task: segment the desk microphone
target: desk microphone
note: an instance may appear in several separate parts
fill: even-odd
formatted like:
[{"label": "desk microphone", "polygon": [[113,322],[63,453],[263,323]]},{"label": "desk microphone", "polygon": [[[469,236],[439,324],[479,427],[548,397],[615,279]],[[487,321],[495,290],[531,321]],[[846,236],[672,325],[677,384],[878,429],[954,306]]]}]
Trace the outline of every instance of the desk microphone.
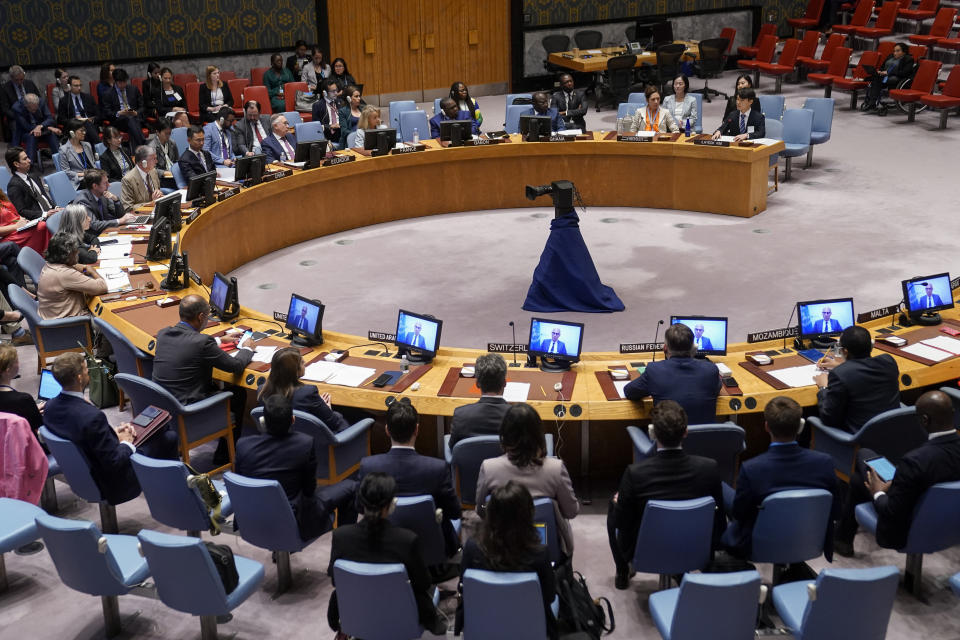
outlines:
[{"label": "desk microphone", "polygon": [[[784,334],[783,347],[781,350],[781,353],[789,353],[792,351],[787,347],[788,331],[785,330]],[[788,330],[794,314],[796,311],[796,305],[791,306],[791,312],[785,327]],[[798,350],[803,348],[802,342],[799,336],[799,331],[796,340]]]},{"label": "desk microphone", "polygon": [[660,319],[657,324],[655,333],[655,337],[653,343],[654,348],[653,351],[653,356],[651,362],[655,361],[656,357],[657,349],[657,340],[659,331],[659,327],[664,324],[664,320]]},{"label": "desk microphone", "polygon": [[130,251],[132,252],[124,253],[123,256],[126,257],[138,257],[142,258],[147,261],[151,261],[150,260],[146,255]]},{"label": "desk microphone", "polygon": [[384,348],[384,353],[380,355],[384,357],[389,357],[390,353],[388,348],[386,344],[382,342],[372,342],[364,344],[355,345],[348,347],[341,352],[349,356],[350,349],[360,347],[379,345]]},{"label": "desk microphone", "polygon": [[513,363],[508,366],[513,367],[518,367],[520,366],[517,360],[516,350],[517,342],[516,344],[515,326],[515,322],[511,320],[509,324],[512,330],[512,343],[513,359]]}]

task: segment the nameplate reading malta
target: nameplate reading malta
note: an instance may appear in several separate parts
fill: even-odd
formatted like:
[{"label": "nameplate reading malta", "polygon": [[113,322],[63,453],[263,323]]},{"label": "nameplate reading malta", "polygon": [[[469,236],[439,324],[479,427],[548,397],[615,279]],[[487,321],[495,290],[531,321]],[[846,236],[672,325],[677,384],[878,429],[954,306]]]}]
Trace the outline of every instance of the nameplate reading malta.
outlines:
[{"label": "nameplate reading malta", "polygon": [[892,305],[858,314],[857,317],[857,323],[861,323],[896,314],[899,310],[899,305]]},{"label": "nameplate reading malta", "polygon": [[649,343],[628,343],[619,345],[619,352],[622,354],[630,353],[651,352],[662,350],[664,345],[664,342],[653,342]]}]

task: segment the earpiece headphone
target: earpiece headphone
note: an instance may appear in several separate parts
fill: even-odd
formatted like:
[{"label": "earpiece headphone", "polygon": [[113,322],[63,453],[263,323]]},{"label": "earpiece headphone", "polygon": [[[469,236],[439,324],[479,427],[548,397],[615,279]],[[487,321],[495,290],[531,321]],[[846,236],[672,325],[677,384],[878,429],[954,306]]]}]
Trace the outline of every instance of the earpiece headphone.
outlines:
[{"label": "earpiece headphone", "polygon": [[75,130],[71,130],[69,133],[69,137],[72,139],[76,137],[76,132]]},{"label": "earpiece headphone", "polygon": [[266,432],[266,425],[264,417],[261,415],[258,419],[258,430],[261,434]]},{"label": "earpiece headphone", "polygon": [[147,160],[143,160],[142,162],[141,160],[141,167],[145,169],[146,169],[148,163]]}]

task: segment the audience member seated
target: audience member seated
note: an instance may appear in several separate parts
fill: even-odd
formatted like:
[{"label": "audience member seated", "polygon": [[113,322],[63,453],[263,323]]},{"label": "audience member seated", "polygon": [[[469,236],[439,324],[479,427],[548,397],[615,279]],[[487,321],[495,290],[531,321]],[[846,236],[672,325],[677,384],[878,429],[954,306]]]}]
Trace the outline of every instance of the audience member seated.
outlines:
[{"label": "audience member seated", "polygon": [[833,521],[839,517],[842,505],[839,482],[834,472],[834,463],[829,455],[800,447],[795,439],[803,427],[802,410],[798,402],[784,396],[777,396],[764,407],[765,430],[770,434],[771,444],[767,451],[746,461],[741,465],[730,515],[732,520],[722,537],[722,543],[730,552],[739,557],[748,558],[751,550],[752,532],[763,500],[775,492],[792,489],[825,489],[833,495],[830,522],[824,544],[824,553],[828,561],[832,559]]},{"label": "audience member seated", "polygon": [[[45,426],[57,436],[71,441],[81,450],[89,465],[91,475],[104,499],[111,505],[123,503],[139,495],[141,490],[130,460],[131,454],[139,450],[133,445],[135,430],[131,423],[125,422],[115,428],[111,426],[105,414],[83,397],[90,380],[86,359],[82,353],[70,352],[57,357],[51,367],[54,378],[62,387],[62,392],[46,403],[43,414]],[[154,458],[177,459],[177,435],[168,425],[138,448],[141,453]]]},{"label": "audience member seated", "polygon": [[[341,559],[375,564],[400,563],[404,565],[419,613],[420,624],[435,635],[445,635],[447,624],[434,605],[430,594],[431,578],[424,561],[419,539],[414,532],[393,525],[388,518],[394,507],[394,499],[396,495],[396,481],[385,473],[372,473],[363,478],[358,491],[358,502],[362,509],[363,516],[358,523],[336,528],[333,533],[328,572],[332,581],[334,574],[333,568],[336,560]],[[328,623],[331,629],[338,632],[337,638],[347,638],[340,632],[340,620],[336,589],[330,595],[327,614]]]},{"label": "audience member seated", "polygon": [[103,141],[106,149],[100,156],[101,167],[107,174],[109,181],[118,183],[128,171],[134,166],[130,158],[122,148],[122,138],[119,130],[112,126],[106,126],[103,132]]},{"label": "audience member seated", "polygon": [[417,454],[415,447],[419,426],[418,413],[407,398],[402,398],[390,405],[387,411],[385,429],[391,441],[391,448],[387,453],[369,456],[361,461],[359,476],[361,480],[370,473],[381,472],[393,477],[397,484],[397,493],[401,496],[411,496],[428,495],[432,497],[436,508],[442,511],[442,528],[444,536],[446,557],[453,557],[460,548],[459,539],[451,521],[461,518],[461,505],[453,486],[450,469],[443,459]]},{"label": "audience member seated", "polygon": [[113,91],[114,84],[113,73],[115,71],[115,67],[112,63],[106,62],[101,65],[99,75],[99,81],[96,87],[98,99],[98,103],[102,104],[104,94],[109,91]]},{"label": "audience member seated", "polygon": [[854,515],[856,505],[862,502],[872,501],[878,516],[877,522],[876,541],[880,547],[897,549],[905,546],[916,505],[923,493],[934,484],[960,480],[960,438],[954,426],[954,409],[950,398],[941,391],[930,391],[920,396],[915,405],[920,422],[929,435],[927,442],[907,453],[896,466],[896,472],[891,482],[884,482],[865,462],[880,456],[866,447],[858,450],[856,470],[850,480],[850,491],[833,545],[839,555],[853,557],[853,541],[858,525]]},{"label": "audience member seated", "polygon": [[186,117],[187,111],[186,95],[183,88],[174,84],[174,72],[169,68],[165,67],[160,70],[160,88],[159,95],[156,101],[159,117],[171,117],[172,114],[179,113],[183,113]]},{"label": "audience member seated", "polygon": [[23,231],[22,227],[31,222],[31,221],[19,215],[16,208],[1,189],[0,191],[0,240],[13,243],[20,247],[28,246],[42,255],[46,249],[49,239],[49,232],[46,227],[46,221],[41,221],[36,225]]},{"label": "audience member seated", "polygon": [[615,587],[622,590],[629,588],[630,563],[633,558],[642,518],[647,502],[651,500],[685,500],[710,496],[714,498],[716,505],[713,547],[717,547],[726,524],[720,474],[716,460],[687,454],[682,450],[682,442],[687,433],[687,415],[679,404],[671,400],[665,400],[654,407],[650,415],[652,439],[656,442],[657,451],[655,455],[627,467],[621,479],[618,492],[614,494],[608,506],[607,525],[608,538],[616,569]]},{"label": "audience member seated", "polygon": [[269,116],[260,114],[260,105],[255,99],[244,103],[244,118],[235,125],[236,134],[236,155],[249,155],[262,152],[262,141],[268,136],[271,129]]},{"label": "audience member seated", "polygon": [[87,132],[86,123],[78,119],[72,119],[67,122],[66,128],[67,136],[67,143],[60,148],[59,165],[57,169],[65,172],[72,182],[75,189],[79,184],[83,172],[88,169],[96,168],[96,155],[92,146],[86,139]]},{"label": "audience member seated", "polygon": [[287,57],[285,65],[295,79],[300,79],[305,66],[309,63],[311,59],[308,55],[308,50],[307,43],[301,39],[296,41],[295,46],[294,54]]},{"label": "audience member seated", "polygon": [[456,101],[459,109],[470,113],[471,117],[476,123],[478,127],[483,124],[483,117],[477,101],[470,96],[469,89],[463,82],[457,81],[452,84],[448,97]]},{"label": "audience member seated", "polygon": [[72,203],[83,205],[91,217],[91,230],[98,235],[108,228],[127,224],[136,217],[133,213],[125,213],[119,197],[109,191],[109,183],[106,171],[99,169],[91,169],[84,172],[77,195]]},{"label": "audience member seated", "polygon": [[266,382],[259,392],[260,402],[269,397],[277,395],[284,397],[292,403],[293,409],[310,414],[319,419],[334,433],[342,431],[350,427],[350,423],[338,412],[332,409],[330,393],[325,392],[321,395],[314,384],[305,384],[300,380],[305,371],[304,359],[297,347],[285,347],[277,350],[272,357],[270,371]]},{"label": "audience member seated", "polygon": [[124,175],[121,185],[121,203],[127,211],[146,205],[150,205],[158,198],[162,197],[159,178],[156,170],[157,156],[153,147],[146,145],[140,145],[135,152],[135,167]]},{"label": "audience member seated", "polygon": [[[444,121],[457,120],[470,121],[472,124],[472,135],[479,135],[480,131],[479,126],[475,120],[473,120],[469,111],[460,110],[456,102],[450,98],[443,98],[440,104],[440,112],[434,115],[429,121],[430,127],[430,136],[436,139],[440,138],[440,122]],[[362,145],[358,135],[357,147]]]},{"label": "audience member seated", "polygon": [[5,159],[12,175],[7,186],[7,194],[21,217],[32,220],[42,217],[60,209],[53,204],[54,200],[44,182],[29,174],[32,163],[28,155],[23,148],[14,146],[8,148],[5,153]]},{"label": "audience member seated", "polygon": [[112,121],[115,127],[129,135],[132,146],[136,147],[146,143],[142,131],[142,113],[144,108],[141,93],[134,85],[128,84],[129,76],[123,68],[113,70],[114,85],[113,89],[102,93],[100,105],[102,117]]},{"label": "audience member seated", "polygon": [[357,84],[354,78],[348,71],[346,62],[343,58],[339,57],[333,60],[331,68],[332,72],[329,77],[337,82],[340,93],[340,99],[344,102],[350,93],[345,94],[345,90],[350,86],[354,86]]},{"label": "audience member seated", "polygon": [[[184,404],[197,402],[221,391],[215,384],[211,373],[214,368],[236,375],[242,372],[253,358],[254,352],[250,347],[240,346],[236,356],[229,355],[220,348],[220,344],[235,342],[229,338],[222,339],[201,333],[206,326],[210,316],[209,302],[200,296],[192,294],[183,298],[179,306],[180,321],[176,325],[162,329],[157,335],[152,380],[163,387]],[[242,426],[246,396],[244,388],[224,385],[226,389],[232,391],[231,407],[234,423],[234,438],[238,436]],[[228,461],[227,441],[221,438],[213,459],[215,466]]]},{"label": "audience member seated", "polygon": [[[180,152],[175,143],[171,137],[172,125],[169,119],[163,118],[158,123],[156,130],[156,135],[150,140],[149,144],[155,151],[157,158],[157,170],[163,172],[171,172],[174,163],[176,163],[180,156]],[[175,187],[172,182],[170,186]],[[162,178],[160,183],[163,184]]]},{"label": "audience member seated", "polygon": [[194,176],[203,174],[216,169],[216,165],[211,154],[204,148],[205,138],[204,130],[199,125],[191,125],[188,129],[187,137],[189,148],[183,151],[178,161],[179,169],[184,180],[188,181]]},{"label": "audience member seated", "polygon": [[214,122],[224,107],[228,107],[232,113],[234,100],[228,84],[220,80],[220,68],[210,65],[206,67],[206,76],[205,81],[199,88],[199,107],[202,123]]},{"label": "audience member seated", "polygon": [[39,428],[43,423],[43,418],[40,411],[43,407],[43,403],[38,404],[33,395],[15,389],[12,385],[14,379],[19,378],[19,363],[17,351],[14,345],[3,343],[0,347],[0,412],[14,414],[22,417],[30,423],[31,430],[36,435]]},{"label": "audience member seated", "polygon": [[69,75],[61,68],[57,68],[54,73],[55,77],[55,81],[54,86],[51,92],[52,111],[57,112],[61,99],[66,95],[70,93],[70,88]]},{"label": "audience member seated", "polygon": [[272,109],[275,114],[286,112],[284,92],[284,85],[295,81],[295,78],[289,69],[284,66],[282,56],[278,53],[273,53],[270,59],[270,68],[263,74],[263,82],[267,89]]},{"label": "audience member seated", "polygon": [[560,74],[559,81],[560,89],[552,94],[551,107],[555,108],[564,120],[565,128],[572,129],[578,128],[582,130],[587,129],[584,117],[587,107],[583,92],[575,88],[573,76],[568,73]]},{"label": "audience member seated", "polygon": [[300,535],[303,540],[315,538],[331,528],[336,510],[338,527],[356,522],[357,516],[355,506],[357,480],[347,479],[328,487],[317,489],[316,472],[317,462],[313,440],[309,435],[291,430],[294,418],[290,399],[280,395],[271,395],[265,399],[260,433],[240,438],[237,443],[235,469],[238,474],[252,478],[278,481],[283,488],[297,521]]},{"label": "audience member seated", "polygon": [[476,505],[483,505],[487,496],[512,479],[526,487],[535,498],[548,497],[554,501],[561,550],[568,557],[572,557],[574,541],[569,521],[579,513],[580,505],[574,492],[569,474],[563,461],[555,457],[545,457],[546,448],[540,417],[529,404],[513,404],[506,413],[500,431],[500,441],[505,455],[485,460],[481,465],[476,488]]},{"label": "audience member seated", "polygon": [[69,91],[60,102],[57,108],[57,122],[61,125],[66,126],[69,133],[69,122],[75,119],[82,122],[86,133],[87,144],[94,145],[99,141],[100,136],[98,127],[99,121],[99,109],[92,96],[82,91],[82,82],[78,76],[73,75],[69,77]]},{"label": "audience member seated", "polygon": [[79,204],[70,204],[61,212],[58,232],[76,239],[78,244],[78,264],[95,264],[99,261],[100,246],[96,234],[90,230],[91,220],[86,208]]},{"label": "audience member seated", "polygon": [[148,117],[158,119],[162,116],[159,112],[160,100],[162,93],[162,68],[157,62],[150,62],[147,66],[147,74],[142,84],[142,91],[145,109],[143,114]]},{"label": "audience member seated", "polygon": [[624,395],[627,399],[639,401],[648,396],[652,396],[655,405],[664,400],[674,400],[685,410],[690,424],[708,424],[716,421],[716,400],[719,394],[721,383],[719,372],[715,364],[706,360],[696,359],[693,332],[685,324],[672,324],[666,331],[664,347],[665,360],[650,362],[640,376],[625,386]]},{"label": "audience member seated", "polygon": [[218,166],[233,167],[236,156],[234,150],[236,146],[234,127],[236,117],[231,107],[225,106],[221,110],[216,119],[204,127],[204,150],[208,152]]},{"label": "audience member seated", "polygon": [[16,125],[20,135],[21,144],[31,159],[35,159],[39,141],[45,142],[48,146],[51,153],[57,152],[59,148],[59,136],[63,134],[61,129],[57,126],[45,102],[40,100],[37,94],[29,93],[19,102],[13,105],[13,109],[16,119]]},{"label": "audience member seated", "polygon": [[325,78],[320,83],[318,91],[322,90],[322,96],[314,104],[312,110],[312,120],[323,124],[325,138],[338,145],[341,139],[340,131],[339,110],[342,106],[339,99],[339,88],[335,79]]},{"label": "audience member seated", "polygon": [[737,90],[736,100],[737,110],[728,114],[713,135],[713,140],[718,140],[722,135],[731,136],[736,143],[748,139],[765,138],[765,119],[763,113],[758,109],[752,109],[753,104],[757,102],[755,92],[751,87]]},{"label": "audience member seated", "polygon": [[19,132],[15,129],[16,118],[13,107],[29,93],[40,95],[40,91],[32,80],[26,79],[24,69],[18,65],[12,65],[8,71],[9,82],[4,83],[0,92],[0,107],[4,116],[14,129],[12,140],[12,144],[19,144]]},{"label": "audience member seated", "polygon": [[292,132],[286,117],[281,113],[275,113],[270,118],[271,134],[262,140],[261,145],[262,151],[266,154],[268,162],[291,162],[295,159],[296,137]]},{"label": "audience member seated", "polygon": [[530,115],[549,116],[551,119],[551,130],[555,132],[563,129],[565,126],[563,119],[559,114],[556,108],[550,107],[550,97],[546,92],[538,91],[533,94],[532,99],[532,106],[528,109],[521,113],[521,115]]},{"label": "audience member seated", "polygon": [[[534,525],[534,503],[530,491],[519,482],[511,480],[491,493],[477,536],[471,538],[465,543],[461,564],[461,579],[458,592],[462,593],[462,575],[468,568],[501,572],[535,572],[539,579],[548,638],[554,639],[558,638],[557,622],[550,607],[556,595],[554,570],[550,562],[548,548],[542,544]],[[463,602],[461,597],[457,605],[455,633],[463,629]]]},{"label": "audience member seated", "polygon": [[854,325],[844,330],[840,337],[842,359],[838,361],[828,358],[821,360],[820,367],[828,370],[814,377],[818,388],[817,399],[819,415],[824,424],[854,433],[875,415],[900,407],[899,374],[897,363],[891,355],[884,353],[871,358],[872,340],[868,329]]},{"label": "audience member seated", "polygon": [[[738,75],[735,86],[735,90],[728,99],[724,111],[724,121],[732,113],[737,111],[737,99],[736,92],[743,88],[754,88],[752,77],[748,74],[744,73]],[[751,106],[751,110],[762,111],[758,99]]]},{"label": "audience member seated", "polygon": [[506,384],[507,364],[499,354],[485,354],[476,358],[475,367],[476,385],[480,391],[480,398],[476,403],[460,406],[454,409],[451,426],[450,444],[451,448],[460,440],[470,437],[484,435],[498,435],[505,415],[510,406],[502,397]]},{"label": "audience member seated", "polygon": [[350,84],[346,89],[342,91],[342,95],[346,101],[344,105],[340,107],[338,114],[338,120],[340,124],[340,142],[341,148],[347,148],[347,138],[351,132],[356,132],[362,110],[362,101],[360,89]]},{"label": "audience member seated", "polygon": [[310,61],[303,65],[300,75],[300,79],[307,84],[309,91],[314,92],[318,90],[322,90],[322,81],[330,76],[331,72],[331,68],[329,64],[325,63],[322,51],[317,47],[312,47],[311,52]]},{"label": "audience member seated", "polygon": [[356,148],[363,148],[365,140],[365,130],[370,129],[376,129],[381,126],[380,111],[378,107],[371,105],[366,105],[363,108],[357,125],[355,143]]},{"label": "audience member seated", "polygon": [[61,231],[53,235],[45,255],[46,263],[42,269],[37,287],[38,313],[44,319],[52,319],[88,315],[92,315],[87,306],[87,296],[95,296],[105,294],[108,289],[107,283],[96,269],[78,264],[79,242],[74,236]]},{"label": "audience member seated", "polygon": [[679,128],[684,131],[689,120],[691,133],[694,131],[699,117],[696,100],[689,92],[689,80],[686,75],[680,74],[674,78],[672,85],[674,92],[663,100],[662,108],[672,115]]},{"label": "audience member seated", "polygon": [[637,109],[633,117],[631,131],[646,131],[664,133],[674,133],[679,131],[679,127],[672,114],[669,110],[660,108],[661,97],[659,89],[652,85],[648,85],[644,91],[647,103],[645,107]]},{"label": "audience member seated", "polygon": [[874,69],[873,73],[864,78],[870,82],[867,92],[866,98],[860,107],[860,111],[872,111],[878,108],[883,89],[896,88],[901,80],[911,77],[914,67],[914,61],[909,52],[909,45],[904,42],[900,42],[895,45],[892,53],[878,66]]}]

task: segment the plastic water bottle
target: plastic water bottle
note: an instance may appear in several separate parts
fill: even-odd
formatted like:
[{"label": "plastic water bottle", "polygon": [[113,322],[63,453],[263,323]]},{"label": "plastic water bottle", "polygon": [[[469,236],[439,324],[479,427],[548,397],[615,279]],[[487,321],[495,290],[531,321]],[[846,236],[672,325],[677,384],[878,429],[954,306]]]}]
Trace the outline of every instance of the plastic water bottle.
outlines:
[{"label": "plastic water bottle", "polygon": [[413,130],[413,134],[412,141],[415,146],[416,145],[420,142],[419,130],[420,129],[416,128]]},{"label": "plastic water bottle", "polygon": [[688,118],[686,119],[685,128],[685,136],[690,138],[691,134],[691,126],[690,119]]},{"label": "plastic water bottle", "polygon": [[408,358],[406,353],[404,353],[401,358],[401,369],[404,374],[409,371],[409,363]]}]

